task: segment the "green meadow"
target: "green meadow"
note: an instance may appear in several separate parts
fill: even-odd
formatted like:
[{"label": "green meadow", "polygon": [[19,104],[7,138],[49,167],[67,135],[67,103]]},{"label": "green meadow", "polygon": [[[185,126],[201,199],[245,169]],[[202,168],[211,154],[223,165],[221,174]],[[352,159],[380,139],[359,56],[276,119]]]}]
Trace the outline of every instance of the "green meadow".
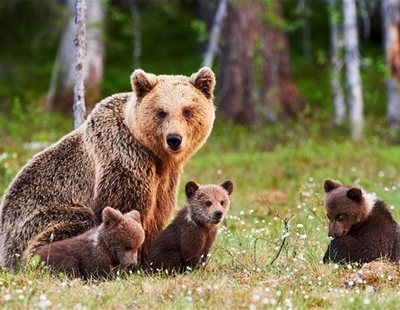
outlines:
[{"label": "green meadow", "polygon": [[[220,230],[207,265],[191,273],[174,276],[163,274],[154,275],[141,272],[120,275],[110,280],[92,279],[88,281],[51,274],[44,268],[32,265],[16,273],[0,271],[0,306],[9,309],[42,308],[92,309],[100,307],[107,309],[229,308],[254,309],[277,308],[285,309],[322,308],[371,309],[375,308],[396,309],[400,301],[400,270],[397,266],[382,262],[359,266],[338,266],[334,264],[324,265],[321,260],[328,243],[326,217],[324,212],[322,183],[325,178],[334,178],[346,183],[356,184],[377,195],[390,205],[396,218],[400,220],[400,164],[400,146],[396,145],[396,136],[385,124],[374,119],[368,119],[366,137],[361,144],[352,144],[348,138],[348,128],[334,128],[328,115],[314,113],[297,122],[246,128],[235,125],[217,123],[207,143],[185,166],[179,191],[178,208],[185,204],[183,186],[189,179],[202,183],[218,183],[228,178],[234,181],[231,209]],[[14,116],[0,119],[0,135],[6,142],[0,146],[0,196],[4,192],[13,177],[32,155],[69,131],[72,121],[63,117],[45,114],[39,109],[27,107],[29,114],[16,111]]]}]

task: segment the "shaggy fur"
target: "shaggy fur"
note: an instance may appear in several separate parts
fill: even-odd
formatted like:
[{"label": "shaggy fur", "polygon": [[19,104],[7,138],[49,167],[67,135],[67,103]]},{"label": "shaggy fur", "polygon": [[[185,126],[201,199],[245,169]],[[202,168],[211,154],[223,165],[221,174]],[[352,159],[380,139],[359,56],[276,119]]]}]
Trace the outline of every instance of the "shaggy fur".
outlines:
[{"label": "shaggy fur", "polygon": [[400,227],[393,218],[389,209],[383,201],[357,187],[342,186],[340,182],[332,180],[325,180],[324,187],[326,193],[325,206],[329,220],[329,236],[334,238],[329,245],[323,260],[326,262],[330,261],[337,262],[356,262],[363,263],[370,262],[379,258],[387,258],[393,261],[399,261],[400,257]]},{"label": "shaggy fur", "polygon": [[[21,255],[28,255],[41,245],[79,235],[101,222],[101,212],[108,205],[124,213],[135,210],[140,212],[146,236],[140,255],[145,255],[152,240],[164,227],[175,205],[179,178],[183,165],[205,142],[211,131],[215,116],[212,93],[215,85],[214,73],[209,68],[203,68],[191,77],[148,74],[141,70],[137,70],[130,76],[134,92],[118,94],[105,99],[96,106],[83,125],[63,138],[57,143],[34,157],[17,175],[5,193],[0,210],[0,263],[10,268],[19,264]],[[167,139],[172,135],[181,137],[179,148],[171,148]]]},{"label": "shaggy fur", "polygon": [[188,203],[178,214],[171,224],[164,230],[160,234],[151,245],[147,261],[147,265],[154,270],[167,270],[171,272],[181,272],[194,269],[200,264],[205,263],[208,257],[208,253],[215,240],[219,224],[224,218],[230,207],[230,200],[229,196],[233,190],[233,186],[232,182],[228,180],[220,185],[208,185],[200,186],[194,182],[187,182],[185,189]]},{"label": "shaggy fur", "polygon": [[103,222],[101,225],[73,238],[58,241],[39,247],[34,254],[39,256],[52,270],[64,272],[69,275],[86,278],[95,275],[106,277],[118,271],[131,269],[137,267],[137,253],[145,238],[144,231],[140,222],[140,215],[138,211],[134,210],[124,215],[120,212],[107,206],[102,213]]}]

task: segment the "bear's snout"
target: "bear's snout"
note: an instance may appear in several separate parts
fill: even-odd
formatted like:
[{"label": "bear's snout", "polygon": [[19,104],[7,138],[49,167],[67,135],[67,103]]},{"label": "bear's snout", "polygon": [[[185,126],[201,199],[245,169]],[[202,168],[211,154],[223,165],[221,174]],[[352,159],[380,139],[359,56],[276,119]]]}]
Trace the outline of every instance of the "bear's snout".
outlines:
[{"label": "bear's snout", "polygon": [[166,138],[167,142],[168,145],[171,150],[176,151],[180,148],[182,141],[182,136],[178,134],[168,134]]},{"label": "bear's snout", "polygon": [[328,233],[328,237],[332,237],[333,238],[337,237],[337,234],[333,231],[329,230]]},{"label": "bear's snout", "polygon": [[329,230],[328,233],[328,237],[337,238],[344,236],[347,234],[347,231],[343,231]]},{"label": "bear's snout", "polygon": [[223,215],[224,214],[220,211],[216,211],[215,213],[214,211],[213,218],[214,220],[218,222],[219,221],[220,221]]}]

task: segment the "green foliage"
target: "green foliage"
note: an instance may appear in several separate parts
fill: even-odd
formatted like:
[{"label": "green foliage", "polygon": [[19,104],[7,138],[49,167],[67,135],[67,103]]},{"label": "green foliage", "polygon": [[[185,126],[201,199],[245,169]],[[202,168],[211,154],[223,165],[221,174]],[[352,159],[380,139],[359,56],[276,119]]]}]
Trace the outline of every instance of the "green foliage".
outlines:
[{"label": "green foliage", "polygon": [[208,37],[208,35],[205,22],[198,19],[195,19],[191,21],[191,26],[197,33],[198,40],[199,42],[203,42],[207,41]]}]

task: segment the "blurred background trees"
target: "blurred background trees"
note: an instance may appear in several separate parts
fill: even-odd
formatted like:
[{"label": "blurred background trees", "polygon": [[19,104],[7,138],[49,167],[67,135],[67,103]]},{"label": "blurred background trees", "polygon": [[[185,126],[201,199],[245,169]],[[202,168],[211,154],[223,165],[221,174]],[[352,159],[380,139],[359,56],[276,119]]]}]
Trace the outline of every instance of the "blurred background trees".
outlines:
[{"label": "blurred background trees", "polygon": [[[333,122],[341,126],[351,123],[353,141],[359,141],[362,136],[363,116],[370,115],[386,117],[390,124],[400,127],[399,67],[400,63],[399,30],[400,5],[398,0],[328,0],[322,1],[300,0],[251,0],[247,1],[225,0],[87,0],[87,56],[84,71],[87,103],[89,110],[101,98],[116,92],[130,91],[129,75],[138,66],[149,72],[172,74],[189,74],[197,70],[209,54],[218,78],[216,101],[221,120],[249,125],[309,118],[317,114],[330,113]],[[73,62],[75,0],[5,0],[0,3],[0,43],[0,113],[8,113],[13,107],[16,97],[22,102],[41,106],[49,111],[59,111],[67,115],[72,111]],[[349,5],[353,5],[353,14],[349,14]]]}]

